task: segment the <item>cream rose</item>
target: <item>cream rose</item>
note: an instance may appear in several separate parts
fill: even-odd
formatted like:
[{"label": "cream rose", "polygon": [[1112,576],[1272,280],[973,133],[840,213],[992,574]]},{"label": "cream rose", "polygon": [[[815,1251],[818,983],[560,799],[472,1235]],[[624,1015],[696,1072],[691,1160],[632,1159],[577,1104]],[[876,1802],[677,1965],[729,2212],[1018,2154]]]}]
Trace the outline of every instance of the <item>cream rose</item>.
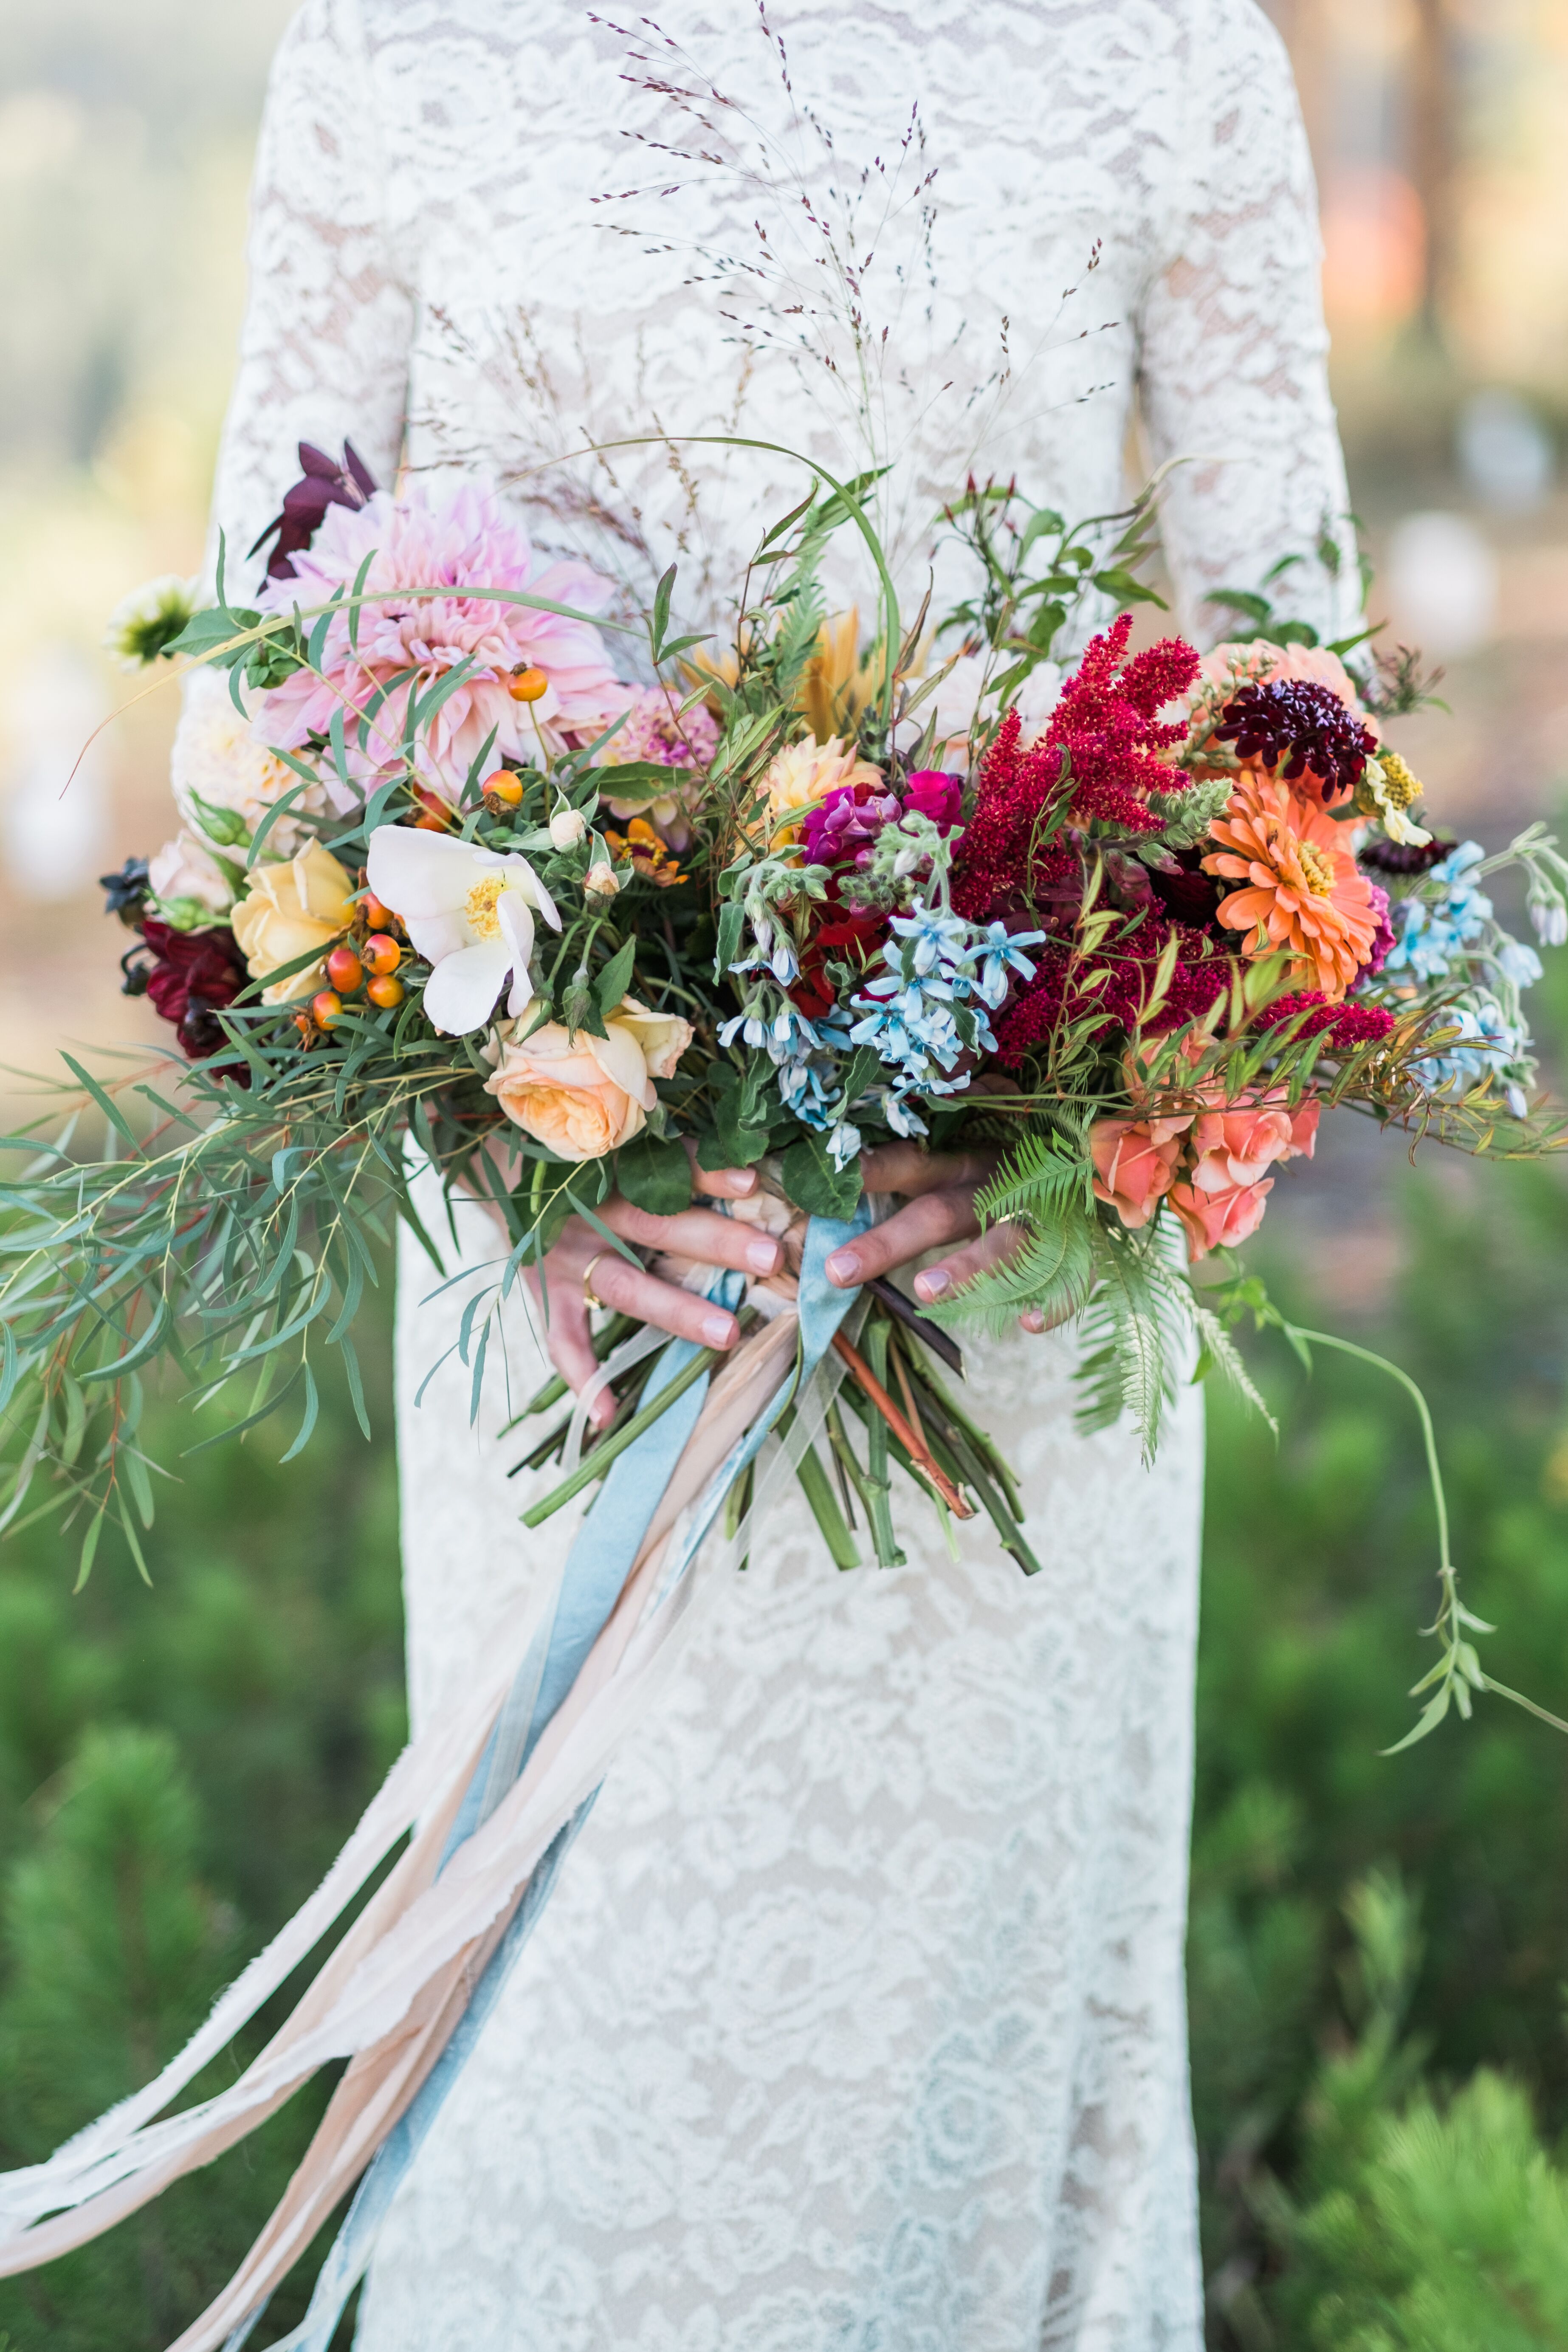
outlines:
[{"label": "cream rose", "polygon": [[[599,1039],[580,1029],[574,1038],[561,1024],[548,1024],[518,1044],[498,1030],[499,1065],[486,1087],[511,1120],[563,1159],[582,1162],[605,1156],[640,1132],[657,1098],[653,1080],[671,1076],[694,1034],[689,1024],[680,1017],[651,1012],[628,997],[605,1020],[606,1036]],[[513,1029],[526,1029],[526,1013]]]},{"label": "cream rose", "polygon": [[[251,873],[248,890],[233,909],[232,927],[252,978],[262,979],[311,950],[324,952],[353,919],[353,878],[320,843],[313,843],[287,862],[260,865]],[[317,962],[265,990],[263,1001],[272,1005],[312,993],[322,982],[321,966]]]}]

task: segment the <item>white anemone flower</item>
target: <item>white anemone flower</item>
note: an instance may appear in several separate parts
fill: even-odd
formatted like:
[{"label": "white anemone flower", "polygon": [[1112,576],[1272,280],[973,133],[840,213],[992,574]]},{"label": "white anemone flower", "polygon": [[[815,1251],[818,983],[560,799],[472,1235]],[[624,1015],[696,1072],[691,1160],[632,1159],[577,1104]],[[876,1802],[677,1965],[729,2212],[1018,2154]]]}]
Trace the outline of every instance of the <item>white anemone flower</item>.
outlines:
[{"label": "white anemone flower", "polygon": [[555,930],[562,927],[554,903],[528,859],[431,831],[386,824],[370,836],[367,862],[368,887],[376,898],[402,920],[416,951],[434,967],[424,994],[424,1010],[443,1034],[464,1034],[485,1025],[510,975],[509,1014],[521,1014],[531,994],[530,973],[536,911]]}]

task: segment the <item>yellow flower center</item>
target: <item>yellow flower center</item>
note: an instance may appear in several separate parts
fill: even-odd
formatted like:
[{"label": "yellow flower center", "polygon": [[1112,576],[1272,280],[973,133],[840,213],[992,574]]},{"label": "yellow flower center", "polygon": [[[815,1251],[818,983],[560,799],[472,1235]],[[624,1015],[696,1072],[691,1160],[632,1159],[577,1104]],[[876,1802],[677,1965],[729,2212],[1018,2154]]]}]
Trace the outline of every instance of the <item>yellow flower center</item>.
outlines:
[{"label": "yellow flower center", "polygon": [[469,890],[466,904],[466,919],[470,929],[480,940],[492,940],[501,935],[497,904],[508,887],[508,877],[503,873],[494,873],[485,877]]},{"label": "yellow flower center", "polygon": [[1314,844],[1303,840],[1297,844],[1299,862],[1307,888],[1313,895],[1326,898],[1331,895],[1335,878],[1334,868],[1330,856]]},{"label": "yellow flower center", "polygon": [[1423,786],[1397,752],[1384,751],[1380,757],[1384,786],[1383,796],[1384,805],[1399,813],[1406,810],[1423,796]]}]

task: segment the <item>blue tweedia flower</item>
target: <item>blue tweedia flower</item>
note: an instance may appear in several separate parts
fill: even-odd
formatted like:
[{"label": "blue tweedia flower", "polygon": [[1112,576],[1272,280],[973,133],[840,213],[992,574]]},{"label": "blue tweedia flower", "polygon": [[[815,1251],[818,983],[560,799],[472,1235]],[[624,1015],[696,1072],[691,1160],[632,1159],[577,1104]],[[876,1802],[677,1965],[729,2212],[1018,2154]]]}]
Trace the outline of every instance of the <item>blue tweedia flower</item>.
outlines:
[{"label": "blue tweedia flower", "polygon": [[1044,933],[1010,934],[1000,921],[979,927],[938,908],[918,904],[890,925],[894,937],[881,951],[887,971],[868,982],[851,1003],[861,1017],[850,1033],[851,1043],[871,1045],[884,1063],[900,1071],[900,1092],[956,1093],[968,1084],[968,1076],[949,1076],[963,1052],[994,1051],[996,1045],[987,1014],[1005,1001],[1011,973],[1032,978],[1035,965],[1022,950],[1044,939]]},{"label": "blue tweedia flower", "polygon": [[[1522,1030],[1509,1023],[1500,1007],[1489,998],[1479,997],[1471,1003],[1445,1008],[1444,1024],[1459,1032],[1443,1049],[1413,1066],[1414,1072],[1429,1092],[1460,1097],[1493,1075],[1500,1075],[1524,1061],[1531,1041]],[[1523,1091],[1515,1084],[1507,1088],[1512,1108],[1515,1096],[1523,1105]]]},{"label": "blue tweedia flower", "polygon": [[[1397,941],[1385,961],[1385,971],[1405,971],[1421,982],[1438,981],[1448,975],[1455,959],[1476,942],[1493,912],[1490,900],[1465,876],[1485,857],[1480,845],[1467,841],[1432,867],[1421,893],[1401,900],[1393,911]],[[1441,895],[1432,896],[1435,885]]]},{"label": "blue tweedia flower", "polygon": [[1496,960],[1504,977],[1517,989],[1522,990],[1533,986],[1542,979],[1543,969],[1540,958],[1531,947],[1506,935],[1501,935],[1501,942],[1498,949]]}]

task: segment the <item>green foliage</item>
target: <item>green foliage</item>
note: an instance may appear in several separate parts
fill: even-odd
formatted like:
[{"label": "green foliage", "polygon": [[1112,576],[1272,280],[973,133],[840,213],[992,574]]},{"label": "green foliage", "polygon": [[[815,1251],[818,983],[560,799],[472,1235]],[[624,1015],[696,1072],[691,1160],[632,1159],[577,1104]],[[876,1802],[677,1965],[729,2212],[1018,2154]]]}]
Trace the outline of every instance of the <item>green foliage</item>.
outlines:
[{"label": "green foliage", "polygon": [[[197,1456],[166,1494],[148,1553],[149,1591],[113,1530],[106,1532],[93,1582],[75,1597],[56,1532],[37,1522],[0,1549],[0,2163],[34,2162],[151,2074],[190,2037],[219,1990],[315,1885],[403,1739],[395,1497],[384,1370],[388,1333],[382,1315],[364,1332],[365,1377],[379,1438],[364,1447],[342,1381],[323,1381],[321,1446],[282,1471],[264,1440]],[[0,2285],[0,2339],[15,2352],[160,2352],[227,2278],[276,2201],[319,2116],[328,2084],[314,2085],[239,2150],[77,2254]],[[279,2328],[302,2315],[304,2289],[291,2283],[272,2306]],[[155,1396],[146,1416],[155,1433],[184,1408]],[[282,2015],[273,2003],[241,2048],[247,2058]],[[229,2077],[226,2063],[195,2086],[204,2095]]]},{"label": "green foliage", "polygon": [[[1320,1354],[1309,1381],[1278,1339],[1247,1343],[1283,1431],[1279,1449],[1257,1420],[1213,1397],[1200,1675],[1199,1768],[1189,1959],[1194,2094],[1215,2352],[1559,2345],[1568,2340],[1560,2308],[1538,2285],[1558,2265],[1562,2181],[1545,2153],[1568,2124],[1568,2051],[1560,2014],[1568,1962],[1568,1902],[1561,1865],[1568,1813],[1559,1736],[1486,1695],[1407,1756],[1380,1756],[1409,1720],[1399,1694],[1425,1664],[1417,1631],[1434,1617],[1433,1527],[1418,1427],[1405,1397],[1368,1368]],[[1562,1709],[1568,1695],[1567,1200],[1553,1171],[1528,1165],[1480,1171],[1463,1188],[1399,1176],[1409,1261],[1394,1313],[1357,1334],[1409,1369],[1432,1402],[1465,1591],[1498,1630],[1487,1661]],[[1300,1315],[1307,1301],[1279,1268],[1289,1242],[1275,1203],[1273,1287]]]}]

